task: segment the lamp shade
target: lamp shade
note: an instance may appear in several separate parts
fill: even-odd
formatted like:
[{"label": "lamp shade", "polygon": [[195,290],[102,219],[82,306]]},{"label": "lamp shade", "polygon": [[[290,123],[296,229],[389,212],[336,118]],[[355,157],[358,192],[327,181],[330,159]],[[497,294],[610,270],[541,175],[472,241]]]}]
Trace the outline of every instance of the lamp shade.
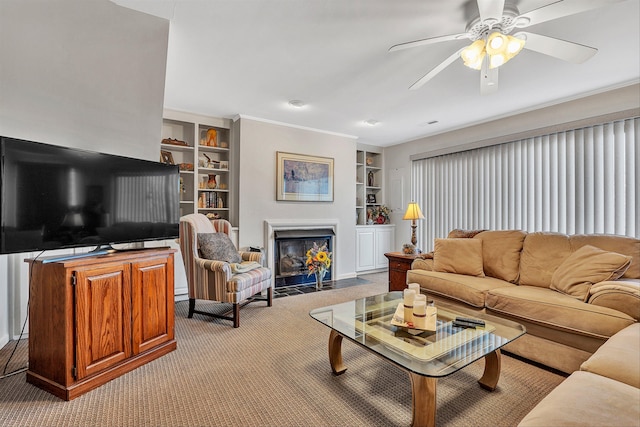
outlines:
[{"label": "lamp shade", "polygon": [[410,202],[404,215],[403,220],[409,220],[424,219],[424,216],[420,208],[417,203],[413,202]]}]

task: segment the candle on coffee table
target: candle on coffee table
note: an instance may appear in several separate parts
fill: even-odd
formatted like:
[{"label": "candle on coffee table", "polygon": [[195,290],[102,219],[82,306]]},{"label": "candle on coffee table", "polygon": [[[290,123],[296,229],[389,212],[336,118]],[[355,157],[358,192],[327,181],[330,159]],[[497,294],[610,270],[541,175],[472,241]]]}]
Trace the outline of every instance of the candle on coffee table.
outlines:
[{"label": "candle on coffee table", "polygon": [[413,307],[415,296],[415,291],[411,289],[405,289],[403,295],[404,317],[404,322],[406,323],[413,322]]},{"label": "candle on coffee table", "polygon": [[418,300],[414,300],[413,315],[414,327],[420,329],[425,329],[426,325],[426,301]]},{"label": "candle on coffee table", "polygon": [[416,296],[420,295],[421,294],[420,285],[417,283],[410,283],[407,285],[409,290],[410,289],[411,289],[415,291]]},{"label": "candle on coffee table", "polygon": [[434,300],[431,300],[426,303],[426,321],[425,328],[431,330],[436,330],[437,324],[437,309],[434,304]]}]

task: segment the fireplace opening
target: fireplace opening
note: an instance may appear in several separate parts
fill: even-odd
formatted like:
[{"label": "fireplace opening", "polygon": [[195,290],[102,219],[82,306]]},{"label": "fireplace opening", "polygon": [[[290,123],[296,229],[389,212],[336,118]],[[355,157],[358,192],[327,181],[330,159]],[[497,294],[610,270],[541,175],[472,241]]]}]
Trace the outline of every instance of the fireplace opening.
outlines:
[{"label": "fireplace opening", "polygon": [[[333,241],[334,233],[332,229],[298,229],[296,230],[282,230],[274,232],[274,255],[275,286],[280,287],[311,283],[315,283],[315,279],[314,275],[308,276],[308,271],[306,265],[306,252],[313,247],[314,242],[319,246],[326,244],[329,252],[333,252]],[[327,271],[324,280],[331,280],[332,274],[332,266]]]}]

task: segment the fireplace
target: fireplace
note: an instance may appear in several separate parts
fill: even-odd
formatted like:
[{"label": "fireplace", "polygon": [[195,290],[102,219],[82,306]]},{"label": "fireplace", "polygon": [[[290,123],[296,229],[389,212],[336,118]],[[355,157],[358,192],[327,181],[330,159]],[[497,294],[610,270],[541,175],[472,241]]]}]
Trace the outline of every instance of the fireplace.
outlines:
[{"label": "fireplace", "polygon": [[[280,287],[311,283],[315,283],[315,276],[308,276],[308,271],[306,265],[306,252],[316,243],[319,247],[326,244],[329,252],[333,252],[334,231],[330,228],[317,228],[315,229],[305,229],[283,230],[274,231],[274,266],[275,286]],[[332,269],[330,266],[325,276],[325,280],[332,280]]]},{"label": "fireplace", "polygon": [[[331,276],[333,281],[339,279],[339,263],[340,257],[339,253],[340,247],[339,241],[340,237],[340,231],[339,220],[334,218],[295,218],[291,219],[265,219],[263,224],[264,226],[264,243],[267,267],[271,269],[274,288],[276,285],[276,264],[275,251],[276,247],[275,240],[275,233],[286,231],[311,232],[320,229],[324,229],[330,232],[332,251]],[[312,277],[307,277],[306,273],[299,278],[310,284],[315,279]],[[320,237],[316,235],[311,238],[312,245],[314,238]],[[290,286],[280,284],[277,286]]]}]

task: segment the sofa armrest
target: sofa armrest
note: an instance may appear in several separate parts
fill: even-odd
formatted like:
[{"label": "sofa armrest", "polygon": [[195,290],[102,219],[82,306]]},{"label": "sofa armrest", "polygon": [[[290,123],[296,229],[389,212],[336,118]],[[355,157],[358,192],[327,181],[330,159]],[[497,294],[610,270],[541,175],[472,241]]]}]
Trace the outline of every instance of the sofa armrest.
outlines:
[{"label": "sofa armrest", "polygon": [[613,281],[605,281],[594,284],[591,288],[588,303],[595,305],[611,308],[627,314],[637,320],[640,320],[640,279],[625,279],[627,278]]},{"label": "sofa armrest", "polygon": [[433,271],[433,259],[429,259],[417,258],[412,262],[411,267],[411,269],[420,269],[429,271]]}]

